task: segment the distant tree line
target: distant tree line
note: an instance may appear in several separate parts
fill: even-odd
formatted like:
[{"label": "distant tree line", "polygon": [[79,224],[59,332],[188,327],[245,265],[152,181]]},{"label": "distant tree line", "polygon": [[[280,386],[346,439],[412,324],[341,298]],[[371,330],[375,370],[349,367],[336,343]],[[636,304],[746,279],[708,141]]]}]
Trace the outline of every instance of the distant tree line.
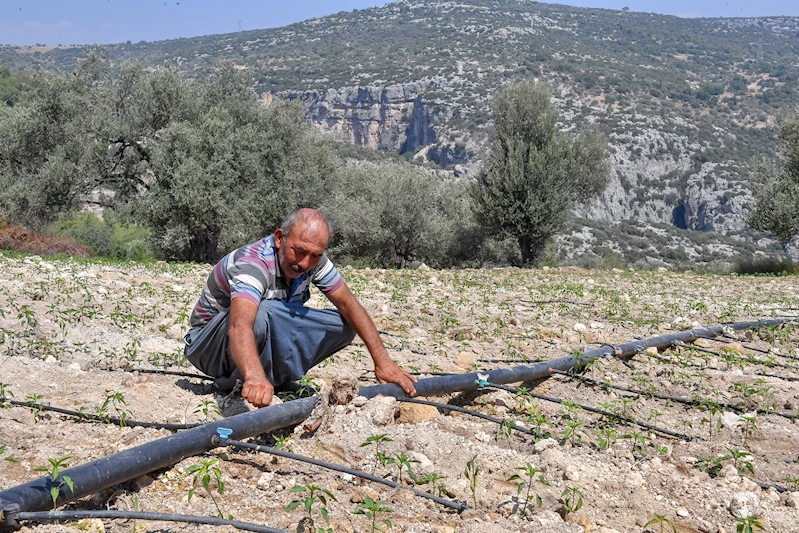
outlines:
[{"label": "distant tree line", "polygon": [[[416,261],[438,266],[535,263],[550,237],[562,230],[574,204],[596,197],[607,183],[606,143],[595,134],[567,135],[556,131],[557,114],[546,87],[532,82],[510,86],[497,97],[494,112],[497,131],[488,164],[475,181],[458,181],[407,163],[387,160],[365,161],[340,156],[334,142],[314,134],[306,123],[300,105],[277,101],[266,107],[253,91],[249,74],[223,61],[203,81],[188,79],[171,66],[149,68],[140,64],[124,64],[115,69],[100,51],[93,52],[70,75],[36,74],[25,100],[0,107],[0,218],[41,231],[55,231],[78,237],[101,253],[124,257],[141,257],[143,244],[155,258],[213,262],[229,250],[272,232],[286,213],[297,206],[317,207],[330,216],[335,228],[330,254],[360,264],[402,267]],[[103,221],[81,212],[91,205],[103,208]],[[115,240],[136,245],[121,248]]]}]

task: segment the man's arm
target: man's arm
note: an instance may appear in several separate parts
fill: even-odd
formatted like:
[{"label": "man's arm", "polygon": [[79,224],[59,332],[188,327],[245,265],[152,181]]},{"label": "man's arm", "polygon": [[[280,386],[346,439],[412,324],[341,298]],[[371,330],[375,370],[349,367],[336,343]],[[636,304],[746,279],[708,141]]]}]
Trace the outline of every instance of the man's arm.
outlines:
[{"label": "man's arm", "polygon": [[375,370],[375,375],[379,383],[397,383],[410,396],[414,396],[416,392],[414,385],[416,379],[397,365],[390,357],[383,343],[373,322],[363,307],[357,300],[344,282],[340,287],[330,293],[326,293],[327,298],[336,306],[345,320],[361,338],[366,345],[374,362]]},{"label": "man's arm", "polygon": [[233,298],[231,302],[228,334],[230,342],[230,352],[234,362],[244,378],[244,382],[241,393],[242,397],[256,407],[268,406],[271,402],[274,392],[274,388],[267,378],[259,358],[253,331],[253,326],[258,310],[258,306],[245,298]]}]

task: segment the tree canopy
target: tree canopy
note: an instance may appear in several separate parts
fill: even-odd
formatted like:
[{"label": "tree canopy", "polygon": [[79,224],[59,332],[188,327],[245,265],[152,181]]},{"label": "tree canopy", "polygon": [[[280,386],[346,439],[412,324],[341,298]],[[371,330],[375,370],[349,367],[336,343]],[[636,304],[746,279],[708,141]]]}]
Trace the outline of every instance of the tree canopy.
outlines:
[{"label": "tree canopy", "polygon": [[492,110],[496,131],[485,167],[478,176],[474,192],[477,214],[486,226],[500,234],[512,236],[517,239],[523,264],[535,264],[549,239],[564,228],[575,206],[598,196],[605,188],[609,179],[606,142],[601,136],[593,132],[572,135],[559,132],[557,127],[558,111],[552,103],[550,88],[533,80],[507,86],[496,95]]},{"label": "tree canopy", "polygon": [[99,51],[84,58],[74,75],[42,75],[29,105],[0,109],[0,212],[10,220],[41,229],[85,204],[99,190],[105,205],[152,229],[152,243],[163,258],[214,261],[221,253],[273,230],[286,213],[297,206],[318,204],[323,194],[324,178],[336,172],[335,157],[311,135],[298,104],[279,102],[264,107],[252,90],[250,76],[226,63],[219,64],[210,79],[201,83],[190,80],[168,66],[150,69],[138,64],[125,64],[115,73]]}]

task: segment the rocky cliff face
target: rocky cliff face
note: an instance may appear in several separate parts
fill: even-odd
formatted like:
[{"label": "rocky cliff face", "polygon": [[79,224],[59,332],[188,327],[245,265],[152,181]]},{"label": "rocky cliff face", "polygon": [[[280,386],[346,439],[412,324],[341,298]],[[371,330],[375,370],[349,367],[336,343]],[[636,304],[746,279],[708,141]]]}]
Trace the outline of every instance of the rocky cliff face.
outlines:
[{"label": "rocky cliff face", "polygon": [[[468,162],[469,156],[465,150],[450,143],[441,141],[437,127],[446,123],[451,112],[433,109],[423,97],[423,91],[431,86],[433,82],[371,87],[351,87],[324,91],[286,92],[277,93],[279,97],[302,100],[307,110],[307,116],[315,128],[322,132],[339,136],[342,140],[383,152],[414,153],[424,150],[418,155],[443,167]],[[271,95],[263,95],[266,101],[271,100]]]},{"label": "rocky cliff face", "polygon": [[354,87],[324,91],[288,92],[278,93],[281,97],[300,100],[306,105],[308,117],[316,128],[322,132],[336,134],[346,141],[384,152],[414,152],[421,147],[437,142],[434,123],[437,119],[426,104],[421,95],[426,85],[418,83],[380,87]]}]

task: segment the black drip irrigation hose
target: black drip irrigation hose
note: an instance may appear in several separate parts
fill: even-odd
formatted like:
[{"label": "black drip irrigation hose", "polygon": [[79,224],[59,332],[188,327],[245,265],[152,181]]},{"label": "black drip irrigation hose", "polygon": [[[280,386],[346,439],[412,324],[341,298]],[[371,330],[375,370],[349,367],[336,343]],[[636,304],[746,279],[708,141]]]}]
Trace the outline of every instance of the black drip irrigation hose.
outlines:
[{"label": "black drip irrigation hose", "polygon": [[[332,470],[352,475],[367,480],[386,485],[392,488],[406,488],[397,482],[358,470],[321,460],[266,446],[253,444],[216,436],[211,440],[215,445],[229,446],[256,451],[267,453],[278,456],[311,464]],[[470,509],[467,506],[429,493],[415,488],[410,488],[415,495],[431,500],[438,504],[461,512]]]},{"label": "black drip irrigation hose", "polygon": [[[673,359],[659,355],[645,353],[644,355],[661,361],[667,363],[681,365],[693,368],[697,368],[722,372],[728,372],[729,368],[724,368],[687,362],[677,361]],[[799,381],[799,377],[774,374],[756,371],[751,374],[753,375],[774,378],[789,381]]]},{"label": "black drip irrigation hose", "polygon": [[[691,441],[698,438],[663,428],[629,417],[608,411],[572,402],[572,404],[581,409],[598,414],[623,421],[650,430],[685,441]],[[559,404],[563,404],[567,402],[558,398],[528,392],[524,394],[530,397]],[[488,384],[487,387],[495,388],[507,391],[515,394],[520,392],[518,388],[502,385]]]},{"label": "black drip irrigation hose", "polygon": [[680,341],[675,341],[672,345],[690,349],[728,359],[736,360],[749,363],[755,365],[760,365],[768,367],[779,367],[788,369],[794,371],[799,371],[797,367],[792,365],[771,361],[763,361],[756,359],[728,353],[724,353],[714,350],[693,345],[690,345]]},{"label": "black drip irrigation hose", "polygon": [[20,512],[13,516],[13,521],[9,519],[9,513],[6,513],[6,525],[15,526],[17,521],[31,521],[42,522],[46,521],[79,520],[88,518],[163,521],[201,524],[223,526],[230,526],[240,530],[262,533],[291,533],[287,530],[268,527],[252,523],[207,516],[131,511],[90,510],[88,511],[56,511],[34,512]]},{"label": "black drip irrigation hose", "polygon": [[791,489],[785,487],[777,484],[762,482],[755,480],[750,480],[753,481],[763,489],[774,488],[778,493],[792,492]]},{"label": "black drip irrigation hose", "polygon": [[[61,471],[56,483],[63,483],[64,476],[70,476],[74,487],[63,487],[58,496],[55,507],[176,463],[186,458],[210,451],[214,447],[211,441],[219,428],[228,428],[236,438],[245,438],[269,432],[301,422],[311,414],[319,399],[315,396],[295,400],[229,417],[219,421],[214,421],[100,458],[90,462]],[[54,507],[50,492],[53,482],[49,474],[30,482],[0,491],[0,508],[4,511],[10,507],[14,507],[21,512],[45,511]],[[4,523],[0,517],[0,527]]]},{"label": "black drip irrigation hose", "polygon": [[[607,387],[641,396],[655,398],[695,406],[701,405],[701,400],[694,398],[671,396],[658,393],[634,389],[601,381],[567,372],[557,370],[553,370],[553,373],[603,388]],[[795,419],[799,418],[799,414],[767,409],[751,408],[741,405],[714,401],[715,404],[721,407],[740,412],[745,412],[754,410],[760,414],[776,415],[790,419]]]},{"label": "black drip irrigation hose", "polygon": [[759,353],[771,355],[782,358],[797,361],[799,361],[799,357],[779,353],[769,350],[761,349],[745,343],[745,341],[731,336],[724,335],[723,338],[702,337],[711,341],[728,344],[728,343],[735,342],[739,344],[744,348],[751,351]]},{"label": "black drip irrigation hose", "polygon": [[184,372],[180,371],[176,371],[161,369],[129,369],[128,372],[137,373],[178,376],[181,377],[195,378],[203,380],[213,381],[215,379],[209,376],[195,373]]},{"label": "black drip irrigation hose", "polygon": [[[459,412],[496,423],[497,424],[501,425],[506,422],[505,420],[473,410],[461,407],[443,403],[404,397],[405,398],[397,398],[399,402],[414,403],[424,405],[432,406],[440,409]],[[531,435],[532,436],[536,436],[535,432],[512,423],[508,426],[516,431]]]},{"label": "black drip irrigation hose", "polygon": [[107,416],[107,417],[89,413],[84,413],[77,411],[44,404],[14,400],[3,397],[0,400],[0,404],[6,403],[11,405],[30,408],[39,411],[44,411],[53,412],[77,418],[85,421],[96,422],[123,427],[140,427],[171,430],[175,431],[189,429],[203,425],[199,423],[186,424],[164,423],[139,421],[131,419],[127,419],[123,420],[119,417]]}]

